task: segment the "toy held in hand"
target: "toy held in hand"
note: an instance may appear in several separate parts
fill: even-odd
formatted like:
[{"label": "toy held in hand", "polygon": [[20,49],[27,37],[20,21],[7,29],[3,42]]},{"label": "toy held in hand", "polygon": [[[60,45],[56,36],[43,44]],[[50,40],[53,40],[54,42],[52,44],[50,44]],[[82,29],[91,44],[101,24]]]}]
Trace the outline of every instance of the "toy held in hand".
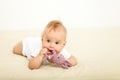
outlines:
[{"label": "toy held in hand", "polygon": [[46,53],[45,56],[48,60],[49,59],[54,63],[60,66],[65,69],[69,69],[67,68],[72,66],[72,65],[69,61],[65,60],[64,56],[61,54],[57,54],[57,52],[53,50],[49,51],[53,54],[49,55]]}]

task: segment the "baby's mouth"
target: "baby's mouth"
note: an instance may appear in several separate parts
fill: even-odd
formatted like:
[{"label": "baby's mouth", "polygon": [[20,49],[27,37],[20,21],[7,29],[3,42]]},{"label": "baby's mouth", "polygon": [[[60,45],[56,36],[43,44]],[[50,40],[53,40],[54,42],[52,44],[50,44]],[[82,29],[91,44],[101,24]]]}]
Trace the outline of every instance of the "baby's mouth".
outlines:
[{"label": "baby's mouth", "polygon": [[49,52],[52,52],[52,50],[48,49]]},{"label": "baby's mouth", "polygon": [[51,55],[53,54],[53,50],[49,50],[48,48],[48,53],[46,54]]},{"label": "baby's mouth", "polygon": [[48,51],[52,53],[54,50],[48,49]]}]

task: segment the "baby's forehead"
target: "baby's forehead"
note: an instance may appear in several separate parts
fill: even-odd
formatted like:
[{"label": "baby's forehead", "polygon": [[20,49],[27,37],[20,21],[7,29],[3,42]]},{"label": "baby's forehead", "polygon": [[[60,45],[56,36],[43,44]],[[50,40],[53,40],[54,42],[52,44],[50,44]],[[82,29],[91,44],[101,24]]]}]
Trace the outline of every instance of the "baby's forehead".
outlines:
[{"label": "baby's forehead", "polygon": [[43,36],[48,36],[49,34],[49,36],[53,35],[59,37],[63,38],[61,39],[66,39],[66,34],[67,36],[66,28],[65,30],[63,26],[58,26],[56,27],[50,27],[46,28],[43,34]]},{"label": "baby's forehead", "polygon": [[56,27],[48,28],[48,32],[54,31],[55,32],[66,32],[65,28],[63,26],[60,26]]},{"label": "baby's forehead", "polygon": [[58,32],[60,31],[56,32],[58,31],[52,31],[46,34],[46,38],[60,40],[58,41],[65,40],[65,34],[62,32]]}]

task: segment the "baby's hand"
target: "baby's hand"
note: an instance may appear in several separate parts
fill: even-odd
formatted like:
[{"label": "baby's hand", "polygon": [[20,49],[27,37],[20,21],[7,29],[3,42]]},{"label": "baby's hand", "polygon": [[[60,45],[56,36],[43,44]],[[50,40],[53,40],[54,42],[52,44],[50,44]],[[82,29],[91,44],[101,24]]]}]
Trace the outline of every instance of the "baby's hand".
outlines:
[{"label": "baby's hand", "polygon": [[44,54],[48,53],[48,49],[46,48],[42,48],[44,49],[41,49],[40,55],[46,55]]},{"label": "baby's hand", "polygon": [[52,61],[53,57],[53,55],[52,51],[48,50],[48,52],[44,54],[44,55],[49,62],[53,63],[53,59]]}]

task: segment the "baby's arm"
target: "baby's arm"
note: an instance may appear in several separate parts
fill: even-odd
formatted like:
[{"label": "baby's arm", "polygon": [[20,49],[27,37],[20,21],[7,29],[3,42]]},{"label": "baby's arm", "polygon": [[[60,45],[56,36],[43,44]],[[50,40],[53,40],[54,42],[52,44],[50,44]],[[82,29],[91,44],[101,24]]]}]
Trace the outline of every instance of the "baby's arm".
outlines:
[{"label": "baby's arm", "polygon": [[29,62],[29,68],[32,69],[36,69],[40,68],[42,62],[44,57],[44,53],[47,53],[47,49],[45,48],[43,48],[40,52],[40,54],[38,56],[34,57],[31,58]]},{"label": "baby's arm", "polygon": [[68,60],[72,65],[73,66],[77,65],[77,60],[75,56],[71,55],[69,59],[68,57]]}]

